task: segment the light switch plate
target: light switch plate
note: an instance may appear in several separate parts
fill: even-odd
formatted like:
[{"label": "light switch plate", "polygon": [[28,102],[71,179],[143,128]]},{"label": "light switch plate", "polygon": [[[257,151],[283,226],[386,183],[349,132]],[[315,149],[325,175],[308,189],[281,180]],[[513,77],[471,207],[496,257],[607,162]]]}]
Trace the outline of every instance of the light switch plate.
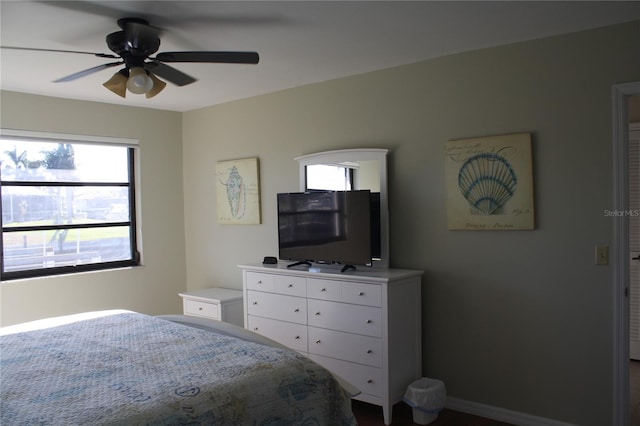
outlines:
[{"label": "light switch plate", "polygon": [[608,246],[604,246],[596,245],[595,250],[595,264],[598,265],[608,265],[609,263],[609,248]]}]

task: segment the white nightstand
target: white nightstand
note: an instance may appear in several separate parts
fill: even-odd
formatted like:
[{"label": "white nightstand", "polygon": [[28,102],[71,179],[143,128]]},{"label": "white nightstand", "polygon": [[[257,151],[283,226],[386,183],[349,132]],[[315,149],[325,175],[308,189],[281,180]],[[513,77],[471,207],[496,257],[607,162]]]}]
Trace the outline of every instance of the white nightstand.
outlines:
[{"label": "white nightstand", "polygon": [[183,299],[183,311],[184,315],[202,317],[227,322],[241,326],[244,326],[243,299],[243,292],[239,290],[228,289],[224,288],[210,288],[197,291],[181,293],[179,294]]}]

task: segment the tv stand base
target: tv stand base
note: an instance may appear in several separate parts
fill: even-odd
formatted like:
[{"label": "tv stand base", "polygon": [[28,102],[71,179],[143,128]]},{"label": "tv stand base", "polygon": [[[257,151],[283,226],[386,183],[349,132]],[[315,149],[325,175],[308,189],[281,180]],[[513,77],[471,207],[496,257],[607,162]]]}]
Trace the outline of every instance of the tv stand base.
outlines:
[{"label": "tv stand base", "polygon": [[311,267],[312,265],[310,261],[299,261],[291,264],[287,265],[287,268],[289,268],[301,265],[305,265]]}]

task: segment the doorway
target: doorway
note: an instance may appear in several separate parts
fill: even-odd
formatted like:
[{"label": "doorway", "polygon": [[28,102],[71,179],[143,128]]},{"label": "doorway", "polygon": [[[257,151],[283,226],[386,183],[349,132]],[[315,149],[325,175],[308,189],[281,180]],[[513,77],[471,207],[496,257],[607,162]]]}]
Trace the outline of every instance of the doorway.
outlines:
[{"label": "doorway", "polygon": [[636,361],[640,361],[640,96],[631,96],[628,103],[629,109],[628,165],[629,211],[629,247],[631,260],[629,270],[629,329],[630,359]]},{"label": "doorway", "polygon": [[[636,261],[631,259],[630,232],[629,214],[621,214],[614,222],[614,247],[615,254],[613,295],[614,305],[613,356],[614,378],[613,401],[613,425],[628,426],[630,421],[630,376],[630,327],[629,278],[631,263]],[[634,96],[640,96],[640,82],[632,82],[614,86],[612,91],[613,109],[614,186],[614,208],[622,212],[630,212],[629,187],[629,122],[629,99]]]}]

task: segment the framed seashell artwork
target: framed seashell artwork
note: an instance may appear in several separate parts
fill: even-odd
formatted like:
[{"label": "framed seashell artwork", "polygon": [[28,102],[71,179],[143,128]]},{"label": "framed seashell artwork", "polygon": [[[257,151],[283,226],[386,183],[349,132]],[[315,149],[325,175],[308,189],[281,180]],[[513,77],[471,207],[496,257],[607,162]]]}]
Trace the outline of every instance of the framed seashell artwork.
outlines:
[{"label": "framed seashell artwork", "polygon": [[445,179],[447,194],[447,208],[448,230],[534,230],[534,207],[531,133],[513,134],[447,141],[445,145]]},{"label": "framed seashell artwork", "polygon": [[216,164],[216,193],[218,224],[261,224],[261,219],[258,162],[258,158],[248,158],[235,160],[221,161]]}]

